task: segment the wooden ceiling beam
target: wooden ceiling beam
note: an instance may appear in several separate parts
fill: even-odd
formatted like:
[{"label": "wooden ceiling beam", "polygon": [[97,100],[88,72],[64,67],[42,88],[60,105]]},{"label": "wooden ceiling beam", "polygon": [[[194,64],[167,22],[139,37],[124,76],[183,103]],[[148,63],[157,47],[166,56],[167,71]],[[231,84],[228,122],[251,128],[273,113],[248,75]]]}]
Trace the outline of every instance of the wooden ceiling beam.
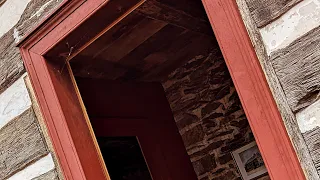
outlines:
[{"label": "wooden ceiling beam", "polygon": [[155,0],[148,0],[139,7],[134,12],[140,13],[150,18],[167,22],[167,23],[187,29],[196,32],[208,35],[212,37],[213,37],[213,32],[211,27],[208,21],[201,18],[194,17],[187,13],[183,11],[175,9],[175,8],[159,2]]}]

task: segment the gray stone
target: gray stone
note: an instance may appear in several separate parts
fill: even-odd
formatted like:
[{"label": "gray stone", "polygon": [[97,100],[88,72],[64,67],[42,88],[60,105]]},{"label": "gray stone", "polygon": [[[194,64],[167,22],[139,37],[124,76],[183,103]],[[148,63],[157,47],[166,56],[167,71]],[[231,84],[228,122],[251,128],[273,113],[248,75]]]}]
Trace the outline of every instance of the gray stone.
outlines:
[{"label": "gray stone", "polygon": [[207,172],[209,172],[215,168],[216,168],[216,164],[214,155],[211,155],[209,154],[205,156],[200,159],[200,160],[193,162],[193,164],[196,174],[199,176]]},{"label": "gray stone", "polygon": [[195,115],[188,113],[184,113],[180,116],[184,117],[182,119],[176,122],[178,129],[181,129],[189,125],[191,125],[191,124],[199,121],[199,118]]},{"label": "gray stone", "polygon": [[222,107],[222,103],[218,102],[212,102],[208,104],[203,108],[202,107],[201,113],[202,117],[204,117],[209,114],[210,114],[220,107],[221,105]]},{"label": "gray stone", "polygon": [[[208,179],[231,178],[230,180],[240,177],[237,171],[237,167],[234,166],[230,152],[236,148],[240,147],[253,140],[253,136],[248,136],[251,132],[248,122],[241,106],[240,101],[234,87],[230,76],[221,54],[219,51],[213,50],[209,56],[201,56],[201,58],[194,58],[181,67],[177,68],[173,73],[168,76],[168,81],[163,82],[166,85],[170,84],[170,86],[164,86],[166,94],[178,127],[182,134],[182,138],[199,179]],[[219,167],[223,164],[223,168]]]},{"label": "gray stone", "polygon": [[202,141],[205,135],[205,134],[201,125],[196,125],[198,126],[193,127],[191,130],[187,131],[183,134],[182,133],[182,138],[186,147],[187,147],[194,144],[199,142]]},{"label": "gray stone", "polygon": [[233,160],[231,153],[228,153],[224,155],[219,157],[218,160],[219,158],[219,163],[221,164],[225,164]]}]

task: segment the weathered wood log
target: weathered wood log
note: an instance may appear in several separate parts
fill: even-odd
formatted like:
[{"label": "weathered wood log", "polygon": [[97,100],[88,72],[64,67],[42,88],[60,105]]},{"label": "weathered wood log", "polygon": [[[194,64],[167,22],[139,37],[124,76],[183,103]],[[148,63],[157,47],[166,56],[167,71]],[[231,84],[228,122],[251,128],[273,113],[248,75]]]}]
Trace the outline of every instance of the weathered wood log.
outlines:
[{"label": "weathered wood log", "polygon": [[32,108],[30,108],[14,119],[5,126],[0,130],[0,179],[4,179],[10,176],[14,173],[22,169],[31,163],[40,158],[48,153],[48,151],[39,129],[34,112],[33,112]]},{"label": "weathered wood log", "polygon": [[21,57],[18,48],[15,47],[15,44],[13,36],[12,37],[13,30],[10,30],[10,31],[0,38],[0,70],[1,68],[0,75],[0,93],[2,92],[18,79],[25,71]]},{"label": "weathered wood log", "polygon": [[[21,76],[25,71],[21,57],[19,52],[19,48],[15,47],[17,41],[22,37],[40,21],[44,17],[49,14],[52,9],[59,4],[62,0],[48,2],[51,0],[32,0],[28,5],[17,24],[10,30],[0,38],[0,70],[1,68],[0,75],[0,93],[4,91],[7,88]],[[35,16],[35,14],[40,8],[44,8],[43,11],[39,12]],[[14,39],[13,34],[16,34]],[[0,6],[2,1],[0,0]]]},{"label": "weathered wood log", "polygon": [[0,0],[0,6],[3,5],[6,0]]},{"label": "weathered wood log", "polygon": [[31,179],[34,180],[59,180],[56,170],[52,170],[38,177]]},{"label": "weathered wood log", "polygon": [[288,47],[279,50],[271,54],[271,61],[275,71],[287,98],[288,103],[294,113],[303,108],[308,106],[317,100],[320,94],[320,50],[319,52],[320,44],[320,27],[318,27],[291,43]]},{"label": "weathered wood log", "polygon": [[303,134],[304,137],[307,145],[310,151],[311,156],[318,172],[320,172],[320,135],[319,137],[320,131],[320,127],[316,127],[316,128]]},{"label": "weathered wood log", "polygon": [[236,0],[239,7],[240,12],[245,24],[259,60],[264,71],[271,91],[273,95],[283,120],[289,136],[296,151],[298,158],[305,173],[307,179],[319,179],[319,176],[317,172],[309,151],[305,141],[301,133],[295,117],[288,104],[287,99],[277,76],[270,60],[267,54],[259,31],[256,24],[253,20],[246,2],[248,0]]},{"label": "weathered wood log", "polygon": [[256,23],[258,27],[261,27],[266,25],[286,12],[295,5],[302,0],[246,0],[247,3],[252,17]]}]

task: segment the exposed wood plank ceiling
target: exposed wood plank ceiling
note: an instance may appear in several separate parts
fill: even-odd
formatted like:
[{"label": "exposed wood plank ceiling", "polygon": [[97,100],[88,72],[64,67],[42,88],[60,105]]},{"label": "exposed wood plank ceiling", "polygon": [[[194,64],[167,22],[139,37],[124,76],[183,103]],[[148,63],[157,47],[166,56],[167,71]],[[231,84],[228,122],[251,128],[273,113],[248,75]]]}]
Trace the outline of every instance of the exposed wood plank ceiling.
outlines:
[{"label": "exposed wood plank ceiling", "polygon": [[173,2],[168,0],[149,0],[122,20],[85,49],[70,61],[72,67],[75,75],[81,77],[101,78],[115,80],[155,81],[160,81],[168,75],[173,70],[187,61],[198,55],[205,55],[213,48],[218,48],[217,44],[206,17],[201,1],[189,0],[178,0]]}]

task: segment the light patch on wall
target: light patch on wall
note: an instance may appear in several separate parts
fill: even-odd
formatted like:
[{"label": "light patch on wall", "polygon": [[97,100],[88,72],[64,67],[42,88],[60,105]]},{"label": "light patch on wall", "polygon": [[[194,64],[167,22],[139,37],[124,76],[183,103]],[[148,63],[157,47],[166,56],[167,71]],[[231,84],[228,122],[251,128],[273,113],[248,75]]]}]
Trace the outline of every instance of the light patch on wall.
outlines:
[{"label": "light patch on wall", "polygon": [[18,22],[21,17],[22,14],[27,6],[27,4],[32,0],[7,0],[0,8],[0,37],[10,30]]},{"label": "light patch on wall", "polygon": [[306,33],[320,25],[320,0],[305,0],[295,6],[275,21],[260,29],[260,31],[263,40],[266,46],[267,53],[270,55],[273,51],[283,48],[287,46],[292,42]]},{"label": "light patch on wall", "polygon": [[10,180],[30,180],[37,177],[42,175],[54,169],[55,167],[51,154],[48,154],[48,155],[42,158],[24,169],[18,172],[9,178],[7,179]]},{"label": "light patch on wall", "polygon": [[14,30],[13,36],[14,38],[16,43],[18,43],[22,38],[19,33],[19,32],[15,27]]},{"label": "light patch on wall", "polygon": [[6,90],[2,93],[0,95],[0,129],[4,126],[11,120],[22,113],[26,110],[31,107],[31,101],[25,84],[23,79],[26,74],[25,74],[18,80]]},{"label": "light patch on wall", "polygon": [[320,100],[317,101],[305,109],[297,113],[296,116],[298,123],[300,129],[302,133],[304,133],[317,127],[320,127]]}]

